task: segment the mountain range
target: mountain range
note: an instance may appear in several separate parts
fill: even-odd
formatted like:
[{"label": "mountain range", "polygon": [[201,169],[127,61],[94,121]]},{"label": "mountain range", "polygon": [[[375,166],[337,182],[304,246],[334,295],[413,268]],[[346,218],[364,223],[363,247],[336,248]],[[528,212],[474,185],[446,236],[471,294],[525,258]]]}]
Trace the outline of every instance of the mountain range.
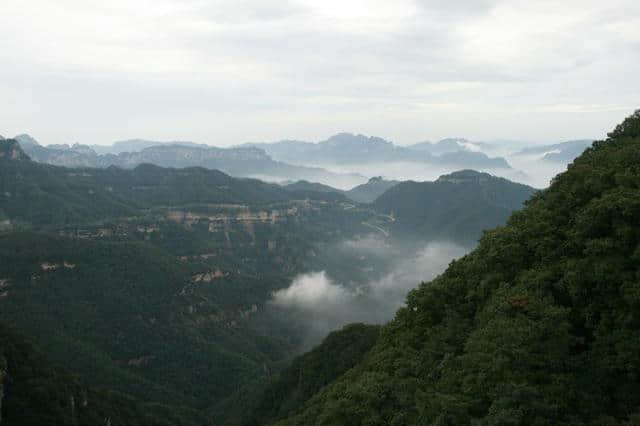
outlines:
[{"label": "mountain range", "polygon": [[[507,424],[632,424],[640,415],[640,362],[638,358],[638,251],[640,132],[640,110],[617,127],[605,141],[596,141],[542,191],[482,172],[464,170],[448,173],[431,182],[391,181],[376,177],[349,192],[307,181],[278,185],[200,167],[167,168],[151,164],[69,168],[34,162],[21,144],[39,150],[31,141],[0,140],[0,411],[4,424],[141,424],[149,425],[198,424]],[[309,341],[300,325],[306,318],[292,316],[273,300],[277,293],[304,302],[303,285],[314,284],[329,306],[332,293],[344,298],[360,298],[365,290],[358,277],[391,287],[408,263],[398,262],[400,271],[379,278],[389,260],[372,255],[373,246],[419,248],[419,241],[448,240],[474,250],[450,264],[444,273],[410,291],[405,303],[385,326],[352,324],[332,333],[312,350],[296,357]],[[354,293],[338,282],[312,282],[307,272],[338,265],[332,276],[357,281]],[[164,148],[210,149],[177,145],[147,146],[158,163]],[[129,152],[105,155],[129,158]]]},{"label": "mountain range", "polygon": [[230,148],[220,148],[184,141],[163,142],[137,139],[119,141],[110,146],[73,144],[41,146],[32,136],[24,134],[15,137],[21,144],[26,153],[35,161],[68,167],[108,167],[113,165],[129,169],[143,163],[149,163],[167,167],[185,167],[198,166],[220,170],[238,177],[255,177],[273,181],[300,180],[324,183],[342,188],[354,187],[367,181],[364,177],[355,173],[334,173],[320,167],[309,167],[315,165],[334,165],[399,162],[408,162],[436,164],[440,167],[462,168],[505,169],[511,168],[503,157],[491,158],[475,148],[483,145],[460,139],[446,139],[435,144],[423,143],[408,147],[397,146],[381,138],[341,133],[319,143],[292,141],[261,144],[247,144]]},{"label": "mountain range", "polygon": [[19,135],[15,139],[20,142],[27,154],[35,161],[48,164],[69,167],[81,167],[104,168],[111,166],[130,168],[146,163],[167,167],[202,167],[219,170],[237,177],[254,177],[272,181],[299,180],[322,181],[340,187],[351,187],[366,181],[365,177],[352,173],[340,174],[314,167],[297,166],[275,161],[262,150],[253,148],[219,148],[186,142],[170,143],[162,143],[140,140],[118,142],[109,149],[99,149],[104,154],[98,154],[93,147],[86,145],[55,145],[43,146],[28,135]]},{"label": "mountain range", "polygon": [[[5,347],[0,349],[0,373],[4,376],[3,421],[9,424],[90,424],[97,416],[117,424],[200,424],[219,419],[235,404],[234,398],[282,369],[308,338],[283,310],[271,302],[274,292],[284,289],[299,275],[320,266],[335,245],[369,235],[396,245],[392,219],[371,204],[357,204],[342,194],[313,186],[293,189],[252,179],[234,178],[222,172],[199,167],[169,168],[144,163],[132,168],[69,168],[33,162],[16,140],[0,141],[0,324],[10,324],[16,331],[0,330],[8,340],[21,346],[22,334],[35,344],[23,350],[32,355],[21,358]],[[382,265],[358,252],[354,255],[362,269],[352,272],[353,265],[342,263],[335,275],[374,274]],[[28,390],[11,385],[34,366],[33,357],[48,368],[31,370],[29,383],[40,383],[37,402],[26,394]],[[32,417],[21,417],[22,408],[36,405]],[[473,207],[469,204],[449,216],[464,214]],[[470,232],[479,235],[484,224],[481,220]],[[346,360],[333,374],[341,374],[349,365]],[[401,203],[414,204],[408,197]]]},{"label": "mountain range", "polygon": [[[113,165],[124,168],[130,168],[143,163],[149,163],[167,167],[184,167],[197,166],[221,170],[236,177],[250,177],[285,184],[301,180],[328,185],[344,191],[367,182],[368,178],[383,175],[389,180],[432,180],[443,174],[462,169],[480,170],[538,187],[546,187],[553,176],[562,170],[590,144],[592,140],[577,140],[548,145],[535,145],[516,151],[501,143],[486,143],[457,138],[444,139],[437,142],[423,142],[407,146],[398,146],[381,138],[341,133],[317,143],[287,140],[273,143],[246,144],[229,148],[221,148],[185,141],[159,141],[136,139],[119,141],[109,146],[93,145],[41,145],[29,135],[16,136],[32,159],[41,162],[69,167],[107,167]],[[371,197],[355,198],[358,201],[372,201]],[[490,157],[498,153],[505,156]]]},{"label": "mountain range", "polygon": [[242,145],[262,149],[275,159],[293,164],[304,165],[336,165],[399,162],[412,162],[430,164],[447,165],[459,168],[510,168],[508,162],[502,157],[491,158],[479,151],[472,151],[468,149],[469,143],[464,143],[460,140],[444,140],[436,144],[423,143],[408,147],[398,146],[388,141],[378,137],[369,137],[347,133],[339,133],[326,140],[317,143],[289,140],[272,143],[254,143]]}]

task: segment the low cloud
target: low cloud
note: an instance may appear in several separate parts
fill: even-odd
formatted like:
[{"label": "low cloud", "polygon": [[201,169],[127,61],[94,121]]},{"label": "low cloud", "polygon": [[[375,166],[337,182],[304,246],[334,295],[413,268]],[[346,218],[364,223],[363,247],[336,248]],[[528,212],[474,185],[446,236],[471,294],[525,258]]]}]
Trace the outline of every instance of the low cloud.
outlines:
[{"label": "low cloud", "polygon": [[326,306],[341,303],[353,295],[343,287],[335,284],[327,277],[325,271],[321,271],[301,275],[296,278],[288,288],[280,290],[274,293],[273,298],[274,303],[280,306],[289,307],[299,307],[305,309],[315,309],[320,305]]},{"label": "low cloud", "polygon": [[[421,282],[430,280],[442,272],[450,262],[466,253],[468,249],[448,242],[432,242],[417,250],[413,250],[408,247],[391,246],[381,240],[369,238],[345,241],[338,246],[332,248],[328,251],[338,251],[344,258],[343,265],[328,266],[327,270],[316,271],[302,274],[293,279],[289,286],[273,293],[271,304],[288,317],[288,321],[301,331],[306,337],[303,346],[308,347],[316,343],[331,331],[351,322],[383,323],[392,319],[397,309],[404,304],[408,291],[418,286]],[[347,276],[358,276],[343,269],[354,269],[365,272],[365,279],[358,277],[349,280]],[[351,258],[360,260],[363,264],[352,263]],[[412,255],[406,255],[406,251],[411,251]],[[375,267],[384,263],[380,268]]]}]

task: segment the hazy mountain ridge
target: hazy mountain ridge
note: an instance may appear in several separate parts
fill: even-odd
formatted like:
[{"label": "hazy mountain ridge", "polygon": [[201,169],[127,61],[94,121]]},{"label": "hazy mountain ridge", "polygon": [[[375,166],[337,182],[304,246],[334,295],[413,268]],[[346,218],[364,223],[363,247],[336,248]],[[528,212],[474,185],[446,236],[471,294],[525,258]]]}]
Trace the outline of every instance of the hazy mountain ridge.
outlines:
[{"label": "hazy mountain ridge", "polygon": [[[323,165],[336,164],[341,165],[355,163],[413,162],[429,164],[437,163],[450,165],[460,168],[511,168],[505,159],[500,157],[492,158],[479,151],[469,151],[465,145],[456,142],[455,148],[438,149],[439,144],[418,144],[408,147],[398,146],[379,137],[370,137],[348,133],[339,133],[326,140],[316,143],[288,140],[271,143],[254,143],[242,145],[256,147],[264,150],[275,159],[294,164],[309,165]],[[442,140],[442,146],[447,145],[449,140]],[[453,139],[449,141],[463,141]]]},{"label": "hazy mountain ridge", "polygon": [[220,170],[237,177],[253,177],[267,181],[281,183],[301,180],[322,183],[345,191],[366,182],[368,177],[384,175],[393,180],[434,180],[439,176],[459,169],[472,169],[484,171],[538,187],[546,187],[551,177],[561,171],[590,144],[590,140],[570,141],[554,144],[532,146],[516,151],[499,142],[491,143],[478,142],[460,138],[448,138],[434,143],[424,142],[404,147],[376,137],[340,133],[324,141],[317,143],[288,140],[272,143],[245,144],[229,148],[220,148],[186,141],[164,142],[136,139],[117,142],[108,147],[81,145],[51,145],[44,147],[28,135],[19,135],[24,142],[26,152],[36,161],[70,167],[107,167],[111,165],[128,168],[143,163],[151,163],[167,167],[185,167],[198,166]]},{"label": "hazy mountain ridge", "polygon": [[138,152],[143,150],[143,149],[155,146],[172,145],[196,147],[207,148],[209,145],[187,141],[158,141],[142,139],[129,139],[127,140],[117,141],[110,145],[90,145],[91,149],[100,154],[118,154],[126,152]]},{"label": "hazy mountain ridge", "polygon": [[586,149],[595,141],[588,139],[583,140],[575,140],[563,142],[555,144],[538,146],[526,148],[520,151],[515,153],[515,155],[523,156],[530,155],[537,155],[542,156],[538,159],[545,161],[550,161],[568,163],[580,155]]},{"label": "hazy mountain ridge", "polygon": [[124,149],[141,149],[137,151],[121,151],[116,154],[110,153],[98,154],[91,146],[78,144],[41,146],[33,138],[22,134],[20,138],[27,143],[22,149],[35,161],[53,165],[69,167],[94,167],[105,168],[111,166],[126,168],[132,168],[145,163],[155,164],[164,167],[202,167],[219,170],[237,177],[257,177],[270,180],[283,180],[300,179],[304,180],[334,182],[342,186],[352,186],[365,180],[364,177],[354,174],[337,174],[320,168],[297,166],[275,161],[262,150],[250,147],[238,148],[219,148],[187,142],[167,143],[140,140],[124,141],[114,145],[114,152]]},{"label": "hazy mountain ridge", "polygon": [[441,154],[461,151],[481,151],[489,146],[488,144],[481,142],[473,142],[463,138],[446,138],[434,143],[429,141],[422,142],[407,146],[408,149],[419,151],[426,151],[435,155],[443,155]]}]

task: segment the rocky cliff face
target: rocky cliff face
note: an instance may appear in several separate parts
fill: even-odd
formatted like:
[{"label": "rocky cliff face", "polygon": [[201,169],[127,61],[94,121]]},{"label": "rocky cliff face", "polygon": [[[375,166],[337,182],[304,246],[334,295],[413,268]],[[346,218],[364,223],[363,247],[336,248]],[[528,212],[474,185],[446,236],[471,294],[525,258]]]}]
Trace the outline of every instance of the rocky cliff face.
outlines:
[{"label": "rocky cliff face", "polygon": [[170,145],[168,146],[155,146],[147,148],[139,152],[132,152],[101,156],[97,160],[97,166],[102,167],[113,165],[124,167],[133,167],[142,163],[150,163],[168,167],[182,167],[201,166],[211,168],[220,168],[225,166],[224,162],[231,161],[273,161],[263,150],[253,148],[223,149],[211,147],[207,148],[193,147],[178,145]]}]

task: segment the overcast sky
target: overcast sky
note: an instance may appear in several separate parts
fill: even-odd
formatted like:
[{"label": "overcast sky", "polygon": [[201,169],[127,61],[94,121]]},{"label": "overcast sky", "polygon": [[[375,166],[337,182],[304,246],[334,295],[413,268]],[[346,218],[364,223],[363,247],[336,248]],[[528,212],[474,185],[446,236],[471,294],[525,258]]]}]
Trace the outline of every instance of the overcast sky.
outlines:
[{"label": "overcast sky", "polygon": [[27,131],[44,143],[107,143],[123,138],[180,139],[220,145],[291,138],[319,141],[341,130],[380,136],[401,144],[457,136],[478,140],[521,139],[541,142],[574,138],[600,137],[640,105],[640,0],[495,0],[260,0],[0,0],[0,134],[10,136]]}]

